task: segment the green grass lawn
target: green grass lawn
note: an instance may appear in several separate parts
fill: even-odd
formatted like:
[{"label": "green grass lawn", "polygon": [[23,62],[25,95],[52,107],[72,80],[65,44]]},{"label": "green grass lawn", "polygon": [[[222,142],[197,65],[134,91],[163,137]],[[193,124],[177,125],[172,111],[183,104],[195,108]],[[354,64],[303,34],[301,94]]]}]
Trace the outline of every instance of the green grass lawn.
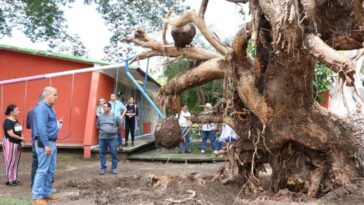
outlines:
[{"label": "green grass lawn", "polygon": [[0,196],[0,204],[3,205],[30,205],[32,204],[30,196],[29,198],[20,198],[20,199],[16,197],[4,196]]}]

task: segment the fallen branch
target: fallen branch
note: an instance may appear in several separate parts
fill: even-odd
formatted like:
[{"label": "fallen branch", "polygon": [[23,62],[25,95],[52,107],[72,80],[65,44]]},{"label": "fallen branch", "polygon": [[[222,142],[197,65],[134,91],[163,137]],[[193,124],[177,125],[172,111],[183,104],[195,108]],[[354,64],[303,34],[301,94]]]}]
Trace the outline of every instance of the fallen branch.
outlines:
[{"label": "fallen branch", "polygon": [[217,79],[223,78],[227,69],[227,65],[225,60],[223,57],[219,57],[207,61],[201,64],[195,68],[187,71],[176,76],[170,80],[165,85],[160,88],[158,92],[158,96],[159,100],[163,103],[165,97],[172,96],[178,94],[186,89],[194,87],[203,84],[212,80]]},{"label": "fallen branch", "polygon": [[204,17],[207,7],[209,0],[202,0],[201,3],[199,12],[198,16],[202,18],[203,20],[204,18]]},{"label": "fallen branch", "polygon": [[[166,37],[166,33],[168,26],[168,24],[166,23],[164,23],[162,31],[162,35],[163,43],[164,45],[168,45],[168,43]],[[165,16],[166,18],[170,16],[175,8],[175,5],[173,5],[170,9],[166,16]]]},{"label": "fallen branch", "polygon": [[147,51],[143,52],[132,59],[131,63],[137,60],[141,60],[149,57],[156,56],[176,57],[183,56],[187,58],[202,60],[207,60],[218,57],[216,54],[201,48],[192,47],[184,48],[177,48],[173,46],[167,45],[163,45],[159,42],[151,38],[146,34],[144,30],[139,29],[135,31],[134,36],[128,37],[122,41],[124,41],[129,43],[132,42],[140,46],[151,49]]},{"label": "fallen branch", "polygon": [[350,60],[339,54],[322,40],[320,37],[313,34],[309,34],[305,36],[305,45],[312,56],[321,62],[333,71],[339,74],[341,78],[345,79],[347,85],[352,86],[354,85],[355,66]]},{"label": "fallen branch", "polygon": [[190,11],[183,13],[181,16],[172,18],[166,18],[164,21],[168,23],[173,26],[180,27],[181,27],[189,23],[193,23],[200,31],[206,39],[214,48],[220,52],[220,53],[225,54],[229,53],[231,49],[227,46],[211,31],[210,31],[205,22],[203,18],[199,17],[195,12]]}]

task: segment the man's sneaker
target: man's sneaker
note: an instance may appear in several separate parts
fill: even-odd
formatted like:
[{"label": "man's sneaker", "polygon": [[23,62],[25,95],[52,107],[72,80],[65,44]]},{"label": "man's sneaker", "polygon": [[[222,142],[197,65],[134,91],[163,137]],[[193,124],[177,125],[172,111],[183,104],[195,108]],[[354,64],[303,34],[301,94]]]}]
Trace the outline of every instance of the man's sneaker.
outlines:
[{"label": "man's sneaker", "polygon": [[110,171],[112,172],[110,173],[114,174],[118,174],[118,171],[115,169]]},{"label": "man's sneaker", "polygon": [[126,141],[125,144],[122,146],[127,147],[128,145],[128,143]]},{"label": "man's sneaker", "polygon": [[217,149],[216,151],[215,149],[212,153],[215,155],[219,154],[218,153]]},{"label": "man's sneaker", "polygon": [[132,148],[134,146],[134,142],[132,142],[131,144]]},{"label": "man's sneaker", "polygon": [[52,188],[51,190],[52,194],[57,193],[59,191],[55,188]]},{"label": "man's sneaker", "polygon": [[101,170],[100,173],[100,175],[105,175],[106,174],[106,170]]},{"label": "man's sneaker", "polygon": [[205,152],[205,150],[201,150],[201,153],[204,154]]},{"label": "man's sneaker", "polygon": [[190,150],[186,150],[185,153],[191,153],[191,151]]},{"label": "man's sneaker", "polygon": [[32,202],[33,205],[47,205],[47,200],[43,199],[33,199]]},{"label": "man's sneaker", "polygon": [[53,194],[49,196],[44,198],[44,200],[48,201],[46,202],[51,201],[55,201],[60,199],[59,196],[58,196],[54,194]]}]

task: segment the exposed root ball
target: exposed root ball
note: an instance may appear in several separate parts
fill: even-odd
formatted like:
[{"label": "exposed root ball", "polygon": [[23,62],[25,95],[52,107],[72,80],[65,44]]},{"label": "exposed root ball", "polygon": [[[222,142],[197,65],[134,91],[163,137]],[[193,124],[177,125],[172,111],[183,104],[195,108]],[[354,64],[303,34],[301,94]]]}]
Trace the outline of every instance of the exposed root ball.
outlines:
[{"label": "exposed root ball", "polygon": [[164,147],[170,149],[168,148],[173,148],[178,146],[178,145],[182,140],[182,135],[177,119],[164,119],[157,124],[155,131],[155,136],[156,144]]}]

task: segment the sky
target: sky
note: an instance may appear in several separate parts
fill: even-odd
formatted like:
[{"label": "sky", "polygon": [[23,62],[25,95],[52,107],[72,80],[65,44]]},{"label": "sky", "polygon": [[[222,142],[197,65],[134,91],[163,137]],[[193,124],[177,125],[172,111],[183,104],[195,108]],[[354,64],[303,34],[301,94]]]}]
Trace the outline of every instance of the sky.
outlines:
[{"label": "sky", "polygon": [[[110,32],[107,28],[100,14],[96,13],[96,5],[84,5],[82,0],[78,0],[72,4],[72,8],[68,8],[64,10],[64,15],[67,20],[68,28],[70,33],[77,33],[80,37],[85,46],[88,51],[88,56],[91,58],[101,60],[104,55],[103,51],[105,46],[107,45],[112,34]],[[232,38],[239,28],[244,22],[244,17],[239,12],[241,8],[237,5],[223,0],[214,0],[209,2],[205,17],[206,22],[221,39]],[[22,33],[18,31],[14,31],[13,36],[0,39],[0,43],[16,46],[41,50],[45,50],[48,48],[46,43],[33,43]],[[185,3],[191,7],[191,9],[199,11],[200,1],[196,0],[186,0]],[[160,59],[152,58],[150,64],[151,67],[160,67],[161,65],[157,63]],[[146,60],[141,65],[142,69],[146,67]],[[153,77],[156,78],[160,73],[156,72]],[[244,8],[245,13],[248,13],[246,5]],[[161,36],[155,37],[161,39]]]}]

